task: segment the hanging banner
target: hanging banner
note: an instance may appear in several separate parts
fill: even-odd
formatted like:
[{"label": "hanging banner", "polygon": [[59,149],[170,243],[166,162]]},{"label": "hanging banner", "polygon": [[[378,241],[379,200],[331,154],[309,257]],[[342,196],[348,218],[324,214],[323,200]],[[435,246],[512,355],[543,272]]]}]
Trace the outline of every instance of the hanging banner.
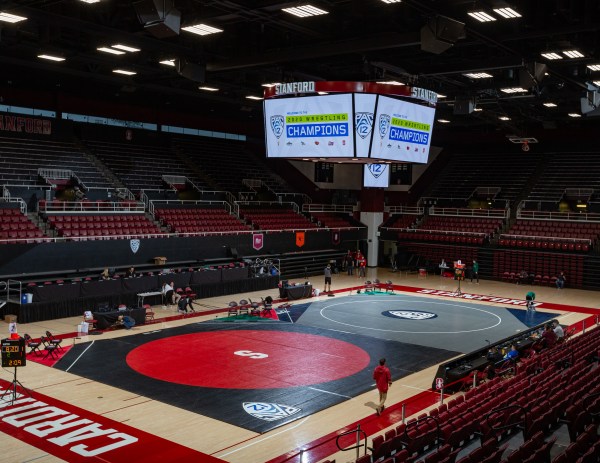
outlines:
[{"label": "hanging banner", "polygon": [[335,231],[332,231],[332,244],[337,245],[339,245],[341,241],[341,234],[339,230]]},{"label": "hanging banner", "polygon": [[303,247],[305,243],[305,232],[296,232],[296,246],[299,247]]},{"label": "hanging banner", "polygon": [[257,251],[262,249],[264,244],[264,236],[261,232],[261,234],[253,234],[252,237],[252,241],[253,249],[257,250]]}]

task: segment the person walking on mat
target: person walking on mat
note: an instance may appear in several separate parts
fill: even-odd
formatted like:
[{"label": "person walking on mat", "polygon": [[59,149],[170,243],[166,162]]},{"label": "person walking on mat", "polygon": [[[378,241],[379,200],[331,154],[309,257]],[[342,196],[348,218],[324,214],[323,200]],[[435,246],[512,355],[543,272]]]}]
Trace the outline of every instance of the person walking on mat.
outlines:
[{"label": "person walking on mat", "polygon": [[379,365],[375,369],[373,375],[373,379],[375,380],[377,388],[379,392],[379,403],[376,408],[377,415],[380,415],[385,408],[385,403],[387,396],[388,390],[392,383],[391,378],[391,374],[389,368],[385,365],[386,361],[385,357],[379,360]]}]

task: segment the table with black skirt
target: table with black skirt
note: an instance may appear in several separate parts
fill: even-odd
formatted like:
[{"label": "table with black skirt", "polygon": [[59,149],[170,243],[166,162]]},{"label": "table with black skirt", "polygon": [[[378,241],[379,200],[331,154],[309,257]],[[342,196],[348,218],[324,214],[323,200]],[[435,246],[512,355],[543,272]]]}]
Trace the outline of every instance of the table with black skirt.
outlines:
[{"label": "table with black skirt", "polygon": [[108,312],[93,312],[93,317],[96,322],[96,328],[101,329],[106,329],[114,325],[118,320],[119,316],[129,316],[135,321],[136,325],[141,325],[145,323],[145,314],[146,310],[143,308],[132,308],[134,309],[119,310],[115,310]]}]

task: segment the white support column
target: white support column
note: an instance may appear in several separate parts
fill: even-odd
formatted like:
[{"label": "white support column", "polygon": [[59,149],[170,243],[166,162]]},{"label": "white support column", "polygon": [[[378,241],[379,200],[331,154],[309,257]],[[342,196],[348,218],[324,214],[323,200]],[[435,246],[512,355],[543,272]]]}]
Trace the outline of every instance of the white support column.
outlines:
[{"label": "white support column", "polygon": [[360,212],[360,221],[368,226],[368,256],[367,265],[370,267],[376,267],[378,264],[378,243],[379,239],[378,234],[378,228],[383,221],[383,212]]}]

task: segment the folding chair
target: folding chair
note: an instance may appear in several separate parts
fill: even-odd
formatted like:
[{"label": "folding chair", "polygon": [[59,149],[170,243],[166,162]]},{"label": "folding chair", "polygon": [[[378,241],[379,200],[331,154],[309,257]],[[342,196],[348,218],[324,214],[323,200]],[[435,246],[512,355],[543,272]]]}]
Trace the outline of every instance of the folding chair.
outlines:
[{"label": "folding chair", "polygon": [[37,356],[41,355],[39,348],[40,347],[42,343],[37,341],[34,341],[28,333],[24,334],[24,339],[26,344],[30,349],[29,354],[31,354],[35,352]]},{"label": "folding chair", "polygon": [[62,339],[56,338],[48,331],[46,331],[46,336],[50,344],[54,345],[55,347],[60,349],[63,350],[62,345],[61,347]]},{"label": "folding chair", "polygon": [[249,315],[249,309],[248,305],[249,303],[247,300],[243,299],[239,301],[239,314],[242,315],[242,314]]},{"label": "folding chair", "polygon": [[236,301],[232,301],[229,303],[228,316],[237,316],[238,314],[238,304]]},{"label": "folding chair", "polygon": [[251,301],[251,298],[250,300],[251,309],[250,311],[250,315],[255,316],[260,316],[259,304],[256,302]]},{"label": "folding chair", "polygon": [[43,358],[44,359],[48,358],[49,357],[58,359],[58,356],[56,352],[57,348],[57,345],[52,343],[50,339],[46,337],[42,336],[40,339],[41,341],[44,346],[45,354]]}]

